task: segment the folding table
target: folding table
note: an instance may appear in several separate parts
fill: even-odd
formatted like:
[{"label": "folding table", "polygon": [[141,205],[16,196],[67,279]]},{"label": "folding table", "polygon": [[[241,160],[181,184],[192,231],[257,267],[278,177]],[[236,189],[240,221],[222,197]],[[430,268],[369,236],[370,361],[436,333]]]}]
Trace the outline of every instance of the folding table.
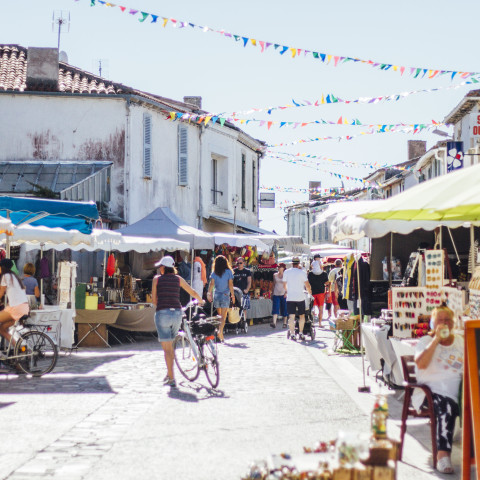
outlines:
[{"label": "folding table", "polygon": [[[88,324],[88,330],[77,342],[76,347],[82,346],[82,342],[88,346],[87,338],[91,336],[96,336],[101,339],[105,346],[110,347],[108,341],[108,337],[106,338],[99,333],[99,330],[102,325],[114,325],[117,321],[117,319],[121,311],[120,309],[109,309],[105,310],[76,310],[75,324]],[[97,344],[98,340],[96,340]]]}]

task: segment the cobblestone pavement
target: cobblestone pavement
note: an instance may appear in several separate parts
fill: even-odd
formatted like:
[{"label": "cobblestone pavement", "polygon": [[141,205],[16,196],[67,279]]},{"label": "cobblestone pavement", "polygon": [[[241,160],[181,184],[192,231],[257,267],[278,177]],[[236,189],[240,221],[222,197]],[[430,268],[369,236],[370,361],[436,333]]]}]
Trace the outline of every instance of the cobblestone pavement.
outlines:
[{"label": "cobblestone pavement", "polygon": [[[304,445],[313,445],[317,440],[335,438],[339,430],[368,431],[373,396],[356,392],[361,376],[359,359],[331,355],[332,334],[319,329],[316,341],[297,343],[287,340],[285,329],[271,330],[268,325],[256,325],[246,334],[228,335],[226,345],[220,345],[220,384],[217,390],[210,389],[203,371],[196,382],[190,383],[178,376],[179,388],[173,389],[161,385],[165,370],[163,356],[156,341],[150,340],[108,349],[83,349],[71,355],[62,355],[53,373],[39,379],[14,375],[0,376],[0,420],[5,437],[0,447],[0,479],[18,480],[51,478],[60,479],[133,479],[138,477],[213,480],[239,479],[253,460],[284,451],[299,452]],[[399,465],[399,478],[432,478],[428,450],[413,437],[408,437],[404,464]],[[398,417],[398,402],[392,397],[392,410]]]}]

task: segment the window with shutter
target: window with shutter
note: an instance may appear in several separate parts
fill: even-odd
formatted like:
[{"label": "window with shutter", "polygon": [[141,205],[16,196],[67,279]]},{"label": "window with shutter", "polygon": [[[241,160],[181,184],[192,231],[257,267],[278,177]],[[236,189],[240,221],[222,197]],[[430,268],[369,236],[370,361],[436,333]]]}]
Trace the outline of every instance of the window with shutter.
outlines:
[{"label": "window with shutter", "polygon": [[257,180],[256,163],[254,158],[252,165],[252,212],[256,212],[257,206]]},{"label": "window with shutter", "polygon": [[146,178],[151,178],[151,115],[145,113],[143,117],[144,121],[143,126],[143,175]]},{"label": "window with shutter", "polygon": [[184,125],[179,125],[178,136],[178,185],[183,186],[188,185],[188,128]]}]

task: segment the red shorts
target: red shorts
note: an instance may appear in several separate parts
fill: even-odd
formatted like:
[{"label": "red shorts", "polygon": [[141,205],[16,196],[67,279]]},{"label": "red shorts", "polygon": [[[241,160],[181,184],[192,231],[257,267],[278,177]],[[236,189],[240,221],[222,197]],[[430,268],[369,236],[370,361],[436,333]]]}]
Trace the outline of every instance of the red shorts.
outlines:
[{"label": "red shorts", "polygon": [[339,305],[336,293],[332,291],[331,294],[331,299],[334,306],[338,306]]},{"label": "red shorts", "polygon": [[314,306],[322,307],[324,305],[325,293],[319,293],[321,294],[317,294],[313,295],[314,299]]}]

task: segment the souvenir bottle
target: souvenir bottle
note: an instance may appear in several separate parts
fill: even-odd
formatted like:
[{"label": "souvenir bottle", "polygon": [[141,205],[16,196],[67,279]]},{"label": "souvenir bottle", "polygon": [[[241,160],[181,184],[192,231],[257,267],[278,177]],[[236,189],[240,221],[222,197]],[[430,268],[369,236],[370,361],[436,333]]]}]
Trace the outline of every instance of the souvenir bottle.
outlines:
[{"label": "souvenir bottle", "polygon": [[383,395],[378,395],[375,402],[372,412],[371,417],[371,423],[372,433],[375,439],[385,439],[387,436],[387,427],[388,407],[387,398]]}]

